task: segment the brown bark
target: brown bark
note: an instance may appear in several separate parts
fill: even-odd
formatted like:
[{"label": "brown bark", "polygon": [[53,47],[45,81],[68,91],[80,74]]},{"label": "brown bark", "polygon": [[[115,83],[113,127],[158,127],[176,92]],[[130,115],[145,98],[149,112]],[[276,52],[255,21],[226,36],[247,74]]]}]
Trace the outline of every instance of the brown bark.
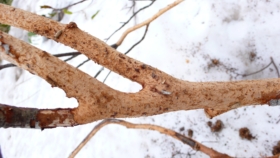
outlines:
[{"label": "brown bark", "polygon": [[128,128],[137,129],[144,129],[157,131],[163,134],[168,135],[176,139],[189,146],[194,150],[200,151],[209,156],[212,158],[232,158],[226,154],[223,154],[200,143],[191,138],[185,136],[179,133],[169,129],[162,127],[154,125],[146,124],[134,124],[126,121],[115,119],[105,119],[97,125],[94,128],[90,133],[79,145],[71,154],[68,158],[74,158],[78,153],[97,132],[103,127],[109,124],[116,124],[124,126]]},{"label": "brown bark", "polygon": [[60,126],[72,126],[76,125],[72,115],[70,111],[70,109],[59,109],[53,110],[41,109],[41,110],[34,108],[24,108],[16,107],[8,105],[0,104],[0,127],[8,128],[9,127],[33,128],[42,128],[40,129],[48,128],[52,128]]},{"label": "brown bark", "polygon": [[[79,107],[69,110],[74,119],[75,123],[69,125],[83,124],[106,118],[117,117],[134,117],[159,114],[171,111],[207,108],[208,114],[212,117],[229,110],[243,106],[259,104],[265,104],[272,99],[279,99],[280,95],[279,91],[280,87],[279,79],[272,79],[248,81],[224,82],[190,82],[177,79],[163,72],[120,53],[100,40],[80,30],[75,23],[63,24],[57,22],[25,11],[1,4],[0,5],[0,23],[6,24],[21,28],[42,35],[69,46],[84,54],[94,61],[123,76],[141,84],[143,88],[139,93],[124,93],[114,90],[98,81],[85,73],[71,66],[55,57],[24,42],[14,38],[2,32],[0,33],[2,45],[0,52],[1,57],[43,78],[53,86],[59,87],[65,91],[68,97],[75,97],[79,103]],[[40,128],[52,127],[54,122],[50,121]],[[9,51],[4,50],[4,44],[9,47]]]}]

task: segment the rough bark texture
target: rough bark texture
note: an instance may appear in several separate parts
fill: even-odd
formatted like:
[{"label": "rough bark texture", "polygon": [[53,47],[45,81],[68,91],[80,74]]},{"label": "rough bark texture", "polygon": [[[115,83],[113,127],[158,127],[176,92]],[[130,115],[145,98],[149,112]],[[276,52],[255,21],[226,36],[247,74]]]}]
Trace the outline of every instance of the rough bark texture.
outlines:
[{"label": "rough bark texture", "polygon": [[38,109],[32,108],[21,108],[0,104],[0,127],[22,127],[35,128],[36,116],[38,112]]},{"label": "rough bark texture", "polygon": [[0,105],[0,127],[8,128],[9,127],[33,128],[42,128],[40,129],[48,128],[52,128],[60,126],[72,126],[76,125],[74,119],[73,121],[73,116],[69,109],[57,109],[53,110],[41,109],[41,110],[34,108],[22,108],[1,104]]},{"label": "rough bark texture", "polygon": [[[68,97],[74,97],[79,101],[79,107],[67,111],[74,117],[74,121],[68,126],[87,123],[105,118],[118,117],[134,117],[160,114],[166,112],[180,110],[200,109],[204,108],[211,117],[218,115],[222,112],[243,106],[257,104],[264,104],[271,100],[280,98],[280,79],[272,79],[248,81],[226,82],[188,82],[177,79],[157,69],[126,56],[120,53],[100,40],[80,30],[75,23],[63,24],[57,22],[25,11],[1,4],[0,5],[0,23],[6,24],[21,28],[42,35],[69,46],[79,51],[87,56],[94,61],[123,76],[141,84],[143,88],[139,93],[123,93],[112,89],[86,74],[53,56],[26,43],[10,36],[2,32],[0,32],[2,46],[0,48],[0,54],[2,58],[11,62],[26,70],[43,78],[53,86],[59,87],[65,91]],[[53,122],[49,121],[41,128],[53,127]]]}]

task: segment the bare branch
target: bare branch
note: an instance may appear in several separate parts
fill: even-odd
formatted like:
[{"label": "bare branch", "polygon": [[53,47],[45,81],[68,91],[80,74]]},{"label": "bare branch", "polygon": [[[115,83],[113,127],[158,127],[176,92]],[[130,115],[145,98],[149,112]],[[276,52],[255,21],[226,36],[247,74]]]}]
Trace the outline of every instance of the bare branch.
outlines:
[{"label": "bare branch", "polygon": [[[73,56],[69,58],[68,59],[64,60],[66,62],[78,56],[78,55],[82,55],[81,54],[80,52],[68,52],[70,53],[65,53],[55,54],[52,56],[58,57]],[[13,67],[17,66],[13,64],[6,64],[4,65],[0,65],[0,70],[7,68]]]},{"label": "bare branch", "polygon": [[104,84],[105,82],[110,74],[111,74],[112,71],[108,71],[110,72],[108,73],[103,81]]},{"label": "bare branch", "polygon": [[250,73],[241,75],[244,77],[256,74],[264,70],[269,67],[272,63],[272,59],[271,61],[268,65],[257,71]]},{"label": "bare branch", "polygon": [[163,134],[169,135],[170,136],[174,138],[191,147],[192,149],[200,151],[204,153],[212,158],[222,158],[220,157],[226,158],[230,158],[230,156],[218,152],[213,149],[209,148],[206,146],[192,139],[172,130],[159,126],[148,124],[134,124],[126,121],[115,119],[105,119],[100,123],[93,128],[93,129],[88,135],[78,146],[71,154],[68,158],[74,158],[78,153],[87,143],[101,128],[109,124],[116,124],[124,126],[128,128],[137,129],[144,129],[157,131]]},{"label": "bare branch", "polygon": [[54,54],[53,55],[53,56],[58,57],[72,56],[81,55],[81,53],[79,52],[70,52],[66,53]]},{"label": "bare branch", "polygon": [[148,19],[145,21],[130,28],[125,31],[121,37],[116,43],[117,46],[120,46],[123,41],[127,35],[131,32],[144,26],[148,24],[149,24],[160,16],[167,11],[174,7],[180,3],[184,1],[185,0],[176,0],[176,1],[164,8],[160,10],[159,11],[159,12],[149,19]]},{"label": "bare branch", "polygon": [[[47,37],[67,45],[84,54],[94,61],[123,76],[139,83],[144,87],[139,93],[124,93],[114,90],[88,75],[49,54],[11,36],[0,31],[0,43],[1,41],[0,54],[1,58],[9,61],[43,78],[53,86],[59,87],[65,91],[68,97],[74,97],[78,100],[79,106],[70,111],[74,118],[76,124],[83,124],[106,118],[117,117],[133,117],[154,115],[172,111],[208,108],[216,109],[226,111],[243,106],[261,104],[266,104],[272,99],[279,99],[280,79],[269,79],[263,80],[228,82],[188,82],[177,79],[157,69],[126,56],[118,52],[100,40],[80,30],[75,23],[72,22],[66,25],[25,11],[1,4],[0,5],[0,22],[25,29]],[[8,52],[5,48],[9,48]]]},{"label": "bare branch", "polygon": [[90,61],[89,57],[88,59],[78,65],[76,68],[79,68],[80,67],[89,61]]},{"label": "bare branch", "polygon": [[7,68],[14,67],[16,66],[13,64],[6,64],[4,65],[0,65],[0,70]]},{"label": "bare branch", "polygon": [[79,1],[75,3],[74,3],[62,8],[54,8],[50,6],[46,5],[41,6],[41,8],[53,9],[53,11],[57,12],[57,11],[61,12],[63,9],[67,9],[71,7],[80,3],[82,3],[88,0],[82,0],[80,1]]},{"label": "bare branch", "polygon": [[[111,48],[108,47],[105,43],[98,39],[80,30],[75,23],[72,22],[67,25],[63,24],[47,18],[41,17],[31,13],[24,11],[20,9],[16,9],[2,4],[0,6],[0,14],[4,16],[0,16],[0,22],[6,23],[12,25],[16,27],[20,27],[31,32],[33,32],[65,44],[81,52],[97,63],[106,67],[111,70],[143,85],[145,83],[143,78],[150,78],[151,74],[155,71],[159,71],[148,66],[140,62],[130,62],[133,60],[131,58],[127,57]],[[131,65],[132,69],[127,70],[127,65]],[[145,67],[147,67],[146,71],[139,71]],[[101,52],[105,53],[103,57],[101,56]],[[167,10],[164,8],[162,12]],[[18,21],[13,20],[18,18]],[[10,17],[8,13],[12,15]],[[58,33],[61,33],[58,37]],[[117,58],[120,61],[116,61]],[[161,74],[157,74],[158,77]],[[29,22],[32,21],[37,23]],[[115,61],[113,63],[110,61]]]},{"label": "bare branch", "polygon": [[99,71],[95,74],[94,78],[97,78],[100,73],[104,70],[104,67],[101,67]]},{"label": "bare branch", "polygon": [[64,60],[64,62],[70,61],[71,60],[78,56],[79,55],[74,55]]},{"label": "bare branch", "polygon": [[206,146],[192,139],[174,131],[163,127],[154,125],[146,124],[134,124],[126,121],[115,119],[105,119],[93,128],[91,132],[88,135],[78,146],[71,154],[69,157],[74,158],[78,153],[87,143],[101,128],[109,124],[116,124],[124,126],[128,128],[139,129],[145,129],[157,131],[163,134],[164,134],[168,135],[174,138],[191,147],[192,149],[200,151],[208,155],[212,158],[224,157],[225,158],[229,158],[231,157],[225,154],[222,154],[218,152],[213,149],[209,148]]},{"label": "bare branch", "polygon": [[37,128],[41,129],[48,128],[52,128],[62,126],[68,126],[70,127],[76,125],[74,118],[70,110],[71,109],[56,109],[52,110],[31,108],[23,108],[6,105],[0,103],[0,127],[8,128],[9,127],[33,128]]},{"label": "bare branch", "polygon": [[149,25],[150,24],[146,25],[146,29],[142,38],[136,43],[127,51],[123,54],[128,54],[132,49],[142,42],[145,38],[146,34],[148,30]]},{"label": "bare branch", "polygon": [[263,71],[268,68],[272,63],[276,71],[278,78],[280,77],[279,71],[278,68],[273,59],[273,57],[270,57],[271,60],[270,63],[259,70],[258,70],[254,72],[243,74],[237,73],[236,70],[238,69],[230,67],[229,67],[223,63],[221,62],[217,59],[211,59],[211,63],[208,65],[208,69],[209,68],[217,66],[220,66],[226,70],[236,75],[236,76],[240,76],[245,77],[259,73]]},{"label": "bare branch", "polygon": [[88,0],[82,0],[80,1],[79,1],[75,3],[69,5],[63,8],[52,8],[55,10],[60,10],[67,9],[71,7],[80,3],[82,3]]},{"label": "bare branch", "polygon": [[148,5],[140,9],[133,14],[127,21],[123,23],[123,25],[113,32],[106,40],[106,41],[110,39],[113,35],[121,29],[128,23],[129,23],[131,19],[135,16],[141,11],[151,6],[155,1],[156,0],[153,1]]}]

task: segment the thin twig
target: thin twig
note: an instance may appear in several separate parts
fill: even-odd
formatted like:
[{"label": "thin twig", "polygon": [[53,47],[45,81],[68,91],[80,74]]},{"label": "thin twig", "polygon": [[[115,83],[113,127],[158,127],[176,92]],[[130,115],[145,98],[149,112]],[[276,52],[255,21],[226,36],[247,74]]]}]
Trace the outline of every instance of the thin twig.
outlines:
[{"label": "thin twig", "polygon": [[218,152],[213,149],[209,148],[198,142],[192,139],[172,130],[160,126],[148,124],[135,124],[125,121],[117,119],[105,119],[93,128],[93,129],[88,135],[77,147],[71,154],[68,158],[74,158],[78,153],[101,128],[109,124],[116,124],[124,126],[128,128],[139,129],[144,129],[157,131],[163,134],[169,135],[170,136],[174,138],[191,147],[192,149],[200,151],[211,157],[216,158],[221,157],[226,158],[230,158],[230,156]]},{"label": "thin twig", "polygon": [[123,54],[128,54],[133,48],[142,42],[145,38],[146,34],[148,30],[149,25],[150,24],[146,25],[146,27],[143,37],[136,43],[127,51]]},{"label": "thin twig", "polygon": [[[80,3],[82,3],[88,0],[81,0],[81,1],[74,3],[62,8],[54,8],[50,6],[46,5],[41,6],[41,8],[46,9],[53,9],[52,14],[58,14],[58,21],[61,21],[65,13],[64,12],[65,8],[67,10],[69,8]],[[89,4],[91,4],[93,0],[91,0],[91,3]],[[87,8],[89,5],[86,7]],[[83,10],[86,8],[82,9]]]},{"label": "thin twig", "polygon": [[[56,12],[62,12],[63,9],[67,9],[71,7],[80,3],[82,3],[88,0],[81,0],[81,1],[71,4],[66,7],[60,8],[51,8]],[[84,10],[90,6],[93,1],[94,0],[91,0],[90,4],[88,5],[84,8],[80,10],[78,11],[80,11]],[[77,10],[76,12],[78,12]]]},{"label": "thin twig", "polygon": [[14,67],[16,66],[13,64],[6,64],[4,65],[0,65],[0,70],[7,68]]},{"label": "thin twig", "polygon": [[78,56],[79,55],[73,55],[73,56],[66,59],[63,61],[65,62],[69,61]]},{"label": "thin twig", "polygon": [[268,68],[272,63],[273,65],[276,70],[276,71],[278,78],[280,78],[280,74],[278,68],[273,59],[273,57],[270,57],[271,61],[270,63],[259,70],[251,73],[243,74],[241,74],[236,72],[234,72],[238,69],[229,67],[222,63],[219,60],[215,59],[210,60],[213,62],[207,67],[220,66],[221,66],[225,69],[231,72],[232,73],[236,74],[234,75],[245,77],[256,74],[261,72]]},{"label": "thin twig", "polygon": [[55,11],[60,11],[64,9],[67,9],[71,7],[80,3],[82,3],[88,0],[81,0],[81,1],[74,3],[62,8],[51,8]]},{"label": "thin twig", "polygon": [[80,67],[89,61],[90,61],[90,58],[88,58],[88,59],[78,65],[76,68],[79,68]]},{"label": "thin twig", "polygon": [[[73,59],[74,58],[82,54],[79,52],[68,52],[70,53],[65,53],[55,54],[52,56],[58,57],[73,56],[69,58],[68,58],[65,60],[64,61],[66,62]],[[0,70],[7,68],[14,67],[16,67],[16,65],[12,64],[7,64],[3,65],[0,65]]]},{"label": "thin twig", "polygon": [[112,71],[110,69],[109,73],[108,73],[103,81],[104,84],[105,82],[110,74],[111,74]]},{"label": "thin twig", "polygon": [[133,14],[127,21],[123,23],[123,25],[116,30],[106,39],[105,40],[107,41],[117,32],[121,29],[128,23],[129,23],[131,19],[135,16],[141,11],[151,6],[155,1],[156,0],[153,1],[148,5],[140,9]]},{"label": "thin twig", "polygon": [[176,1],[162,9],[152,17],[143,22],[132,27],[126,30],[116,44],[118,46],[120,46],[123,41],[127,35],[131,32],[144,26],[148,24],[149,24],[160,16],[167,11],[174,7],[180,3],[184,1],[185,0],[176,0]]},{"label": "thin twig", "polygon": [[272,63],[271,61],[268,65],[259,70],[258,71],[246,74],[241,75],[244,77],[256,74],[264,70],[269,67]]},{"label": "thin twig", "polygon": [[99,71],[98,71],[94,77],[95,78],[97,78],[100,73],[104,70],[104,67],[102,66]]},{"label": "thin twig", "polygon": [[[128,13],[131,9],[134,15],[135,14],[135,10],[136,4],[135,0],[133,0],[132,3],[133,4],[129,7],[126,8],[130,8],[129,9]],[[136,16],[135,17],[136,19]]]},{"label": "thin twig", "polygon": [[68,53],[63,53],[57,54],[53,54],[53,56],[58,57],[72,56],[77,55],[81,55],[81,53],[79,52],[70,52]]},{"label": "thin twig", "polygon": [[273,59],[273,57],[270,57],[271,61],[268,65],[261,69],[255,72],[253,72],[248,74],[244,74],[241,76],[245,77],[251,75],[256,74],[264,70],[270,66],[272,63],[273,65],[276,70],[276,72],[279,79],[280,76],[278,68]]}]

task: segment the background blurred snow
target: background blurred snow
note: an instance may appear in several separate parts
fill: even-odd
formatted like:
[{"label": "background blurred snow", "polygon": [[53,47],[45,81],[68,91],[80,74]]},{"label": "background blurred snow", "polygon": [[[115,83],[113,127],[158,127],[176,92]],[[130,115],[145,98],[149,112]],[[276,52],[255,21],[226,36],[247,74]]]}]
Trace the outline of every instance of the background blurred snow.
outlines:
[{"label": "background blurred snow", "polygon": [[[274,0],[252,0],[248,1],[236,0],[186,0],[154,21],[150,26],[145,40],[131,52],[127,55],[153,66],[177,78],[196,82],[273,78],[278,77],[273,66],[260,73],[244,78],[235,74],[242,74],[256,71],[267,65],[272,56],[278,67],[280,62],[280,25],[279,21],[280,15],[280,1]],[[224,129],[218,133],[212,133],[206,123],[208,119],[202,110],[178,111],[150,117],[132,118],[124,118],[134,123],[150,123],[179,131],[180,127],[185,127],[181,133],[187,135],[187,130],[191,128],[194,132],[193,138],[198,141],[221,152],[234,156],[243,157],[251,157],[270,156],[272,148],[280,138],[280,106],[271,107],[264,105],[236,109],[211,119],[214,123],[218,118],[224,122]],[[153,131],[128,129],[117,125],[109,125],[100,130],[80,152],[76,157],[208,157],[200,152],[194,151],[187,146],[169,137]],[[17,157],[67,157],[99,121],[90,124],[69,128],[59,128],[42,130],[24,129],[0,129],[0,144],[4,158]],[[58,108],[77,107],[76,99],[65,97],[65,93],[57,88],[53,88],[43,80],[25,71],[15,68],[11,68],[0,71],[0,101],[7,104],[25,107],[48,108]],[[132,12],[127,9],[133,2],[125,0],[94,0],[85,2],[68,9],[74,13],[63,17],[62,23],[76,22],[79,28],[102,40],[108,37],[125,21],[131,16]],[[78,1],[70,0],[59,1],[43,0],[34,1],[28,0],[23,1],[14,0],[13,6],[39,14],[46,14],[51,11],[39,9],[41,5],[47,5],[57,8],[61,8]],[[109,40],[107,44],[114,44],[126,29],[145,20],[173,1],[169,0],[162,0],[154,3],[150,8],[143,11],[125,27]],[[115,89],[126,92],[136,92],[140,90],[140,86],[116,74],[112,73],[105,83]],[[53,54],[74,51],[68,47],[50,40],[38,39],[35,43],[37,47]],[[125,52],[142,37],[145,27],[130,34],[118,49],[121,52]],[[237,135],[240,127],[248,127],[256,138],[251,141],[243,140]],[[97,65],[93,62],[84,64],[80,69],[93,76],[97,73],[101,66]],[[12,28],[9,34],[27,41],[27,32],[17,28]],[[211,59],[217,59],[229,68],[236,68],[235,73],[228,71],[223,67],[211,67]],[[84,55],[68,62],[75,66],[87,59]],[[150,1],[138,1],[136,7],[140,8],[150,3]],[[98,78],[101,82],[109,72],[106,68]],[[99,10],[99,14],[91,21],[91,16]]]}]

